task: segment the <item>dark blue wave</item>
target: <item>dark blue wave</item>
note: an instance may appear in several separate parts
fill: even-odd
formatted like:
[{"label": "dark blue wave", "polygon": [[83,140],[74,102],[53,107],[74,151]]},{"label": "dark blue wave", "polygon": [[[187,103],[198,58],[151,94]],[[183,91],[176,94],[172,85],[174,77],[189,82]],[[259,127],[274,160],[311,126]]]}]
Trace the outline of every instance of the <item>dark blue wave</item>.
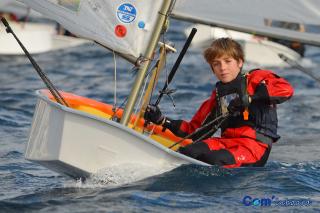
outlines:
[{"label": "dark blue wave", "polygon": [[[93,211],[98,210],[112,212],[122,211],[130,209],[134,212],[145,211],[157,212],[166,211],[220,211],[228,209],[226,205],[232,205],[231,209],[244,212],[252,210],[253,207],[245,207],[242,202],[244,196],[249,196],[259,198],[271,197],[273,196],[282,199],[303,198],[311,200],[313,210],[317,209],[320,203],[317,201],[320,185],[319,176],[320,162],[313,162],[302,164],[286,165],[276,162],[270,162],[265,168],[254,168],[224,169],[216,167],[207,167],[192,165],[181,166],[174,170],[160,175],[148,178],[138,182],[116,187],[107,185],[103,186],[87,188],[69,187],[56,188],[54,185],[52,189],[41,189],[37,192],[0,201],[0,209],[23,211],[43,211],[52,212],[65,209],[73,209],[72,212],[84,212],[77,207],[82,206],[88,211]],[[277,207],[265,207],[264,210],[277,211]],[[36,177],[30,177],[24,176],[24,178],[38,178]],[[306,207],[304,210],[311,210]]]},{"label": "dark blue wave", "polygon": [[[25,57],[0,57],[0,147],[0,212],[194,212],[278,212],[320,212],[320,205],[318,199],[320,184],[320,151],[319,147],[320,127],[320,97],[319,92],[320,86],[318,82],[293,68],[275,68],[275,72],[289,80],[295,89],[295,97],[278,107],[280,142],[274,145],[269,163],[263,168],[250,168],[228,169],[190,165],[181,166],[171,171],[136,182],[118,186],[101,184],[104,180],[93,184],[76,182],[48,170],[41,166],[25,160],[24,153],[36,101],[35,90],[45,87],[31,65]],[[113,104],[114,70],[113,55],[102,48],[91,44],[70,49],[35,56],[36,60],[54,84],[60,89]],[[182,119],[190,119],[203,100],[209,97],[216,81],[199,50],[189,50],[169,88],[177,90],[173,97],[177,108],[174,108],[169,98],[164,97],[160,107],[170,117]],[[272,207],[257,208],[244,206],[242,201],[245,196],[256,198],[270,198],[274,196],[280,199],[309,199],[313,202],[311,206],[298,208]],[[132,65],[117,58],[118,98],[117,102],[119,106],[127,96],[136,73],[132,71]],[[181,50],[185,37],[181,32],[185,24],[175,27],[164,39],[174,41],[177,49]],[[157,91],[163,87],[166,78],[178,55],[169,55],[166,67],[162,74],[157,88],[154,92],[154,98],[157,98]],[[320,60],[320,52],[317,48],[306,47],[311,49],[306,56],[316,62]],[[318,63],[311,70],[315,75],[320,76]]]}]

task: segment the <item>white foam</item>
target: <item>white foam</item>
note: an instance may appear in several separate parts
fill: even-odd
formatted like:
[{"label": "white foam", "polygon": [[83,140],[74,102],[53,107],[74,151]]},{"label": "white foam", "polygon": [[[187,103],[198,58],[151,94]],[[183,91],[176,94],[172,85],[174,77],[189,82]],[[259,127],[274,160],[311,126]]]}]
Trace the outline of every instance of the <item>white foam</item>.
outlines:
[{"label": "white foam", "polygon": [[115,165],[111,167],[105,168],[94,174],[84,182],[80,180],[72,183],[67,183],[68,187],[91,188],[110,186],[117,186],[126,184],[138,181],[151,176],[158,175],[171,170],[177,166],[165,164],[165,165],[151,167],[147,165],[141,164],[123,164],[121,165]]}]

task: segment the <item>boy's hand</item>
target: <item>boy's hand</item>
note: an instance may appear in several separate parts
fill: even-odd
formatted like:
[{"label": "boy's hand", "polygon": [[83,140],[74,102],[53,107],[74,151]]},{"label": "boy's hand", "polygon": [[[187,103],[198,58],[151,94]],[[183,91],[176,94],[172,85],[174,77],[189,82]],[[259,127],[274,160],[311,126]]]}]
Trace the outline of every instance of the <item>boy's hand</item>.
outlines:
[{"label": "boy's hand", "polygon": [[244,106],[242,102],[239,98],[234,98],[236,99],[231,100],[227,108],[230,114],[237,114],[243,111],[244,111],[245,106]]},{"label": "boy's hand", "polygon": [[162,114],[158,106],[152,105],[148,105],[145,112],[144,117],[144,118],[146,121],[150,121],[155,124],[160,125],[158,124],[162,124],[165,119],[165,118]]}]

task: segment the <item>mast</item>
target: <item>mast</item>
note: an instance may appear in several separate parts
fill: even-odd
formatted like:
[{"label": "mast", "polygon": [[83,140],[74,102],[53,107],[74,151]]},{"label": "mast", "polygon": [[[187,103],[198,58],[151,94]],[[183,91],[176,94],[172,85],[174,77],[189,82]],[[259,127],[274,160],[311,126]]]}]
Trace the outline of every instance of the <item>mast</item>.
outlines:
[{"label": "mast", "polygon": [[[138,72],[138,76],[136,78],[127,103],[124,109],[123,115],[120,122],[121,124],[126,125],[128,124],[129,120],[138,96],[146,74],[150,65],[151,61],[150,60],[146,60],[146,61],[140,68]],[[164,0],[161,9],[158,14],[158,17],[157,22],[153,31],[153,35],[150,40],[145,53],[144,57],[148,59],[152,58],[153,53],[156,47],[162,31],[164,25],[167,18],[167,15],[171,5],[172,1],[173,0]]]}]

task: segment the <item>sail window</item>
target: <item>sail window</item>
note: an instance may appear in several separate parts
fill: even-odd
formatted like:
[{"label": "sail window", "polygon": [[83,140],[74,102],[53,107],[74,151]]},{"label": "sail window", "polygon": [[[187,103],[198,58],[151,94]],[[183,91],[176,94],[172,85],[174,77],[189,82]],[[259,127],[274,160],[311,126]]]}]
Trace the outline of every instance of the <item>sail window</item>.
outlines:
[{"label": "sail window", "polygon": [[58,4],[70,10],[77,12],[79,9],[80,4],[80,0],[58,0]]},{"label": "sail window", "polygon": [[278,20],[264,19],[264,21],[265,25],[270,27],[279,28],[295,31],[302,32],[306,32],[315,34],[319,34],[320,32],[320,25],[310,24],[306,24],[295,22],[291,22]]},{"label": "sail window", "polygon": [[302,31],[303,29],[304,24],[303,26],[303,24],[290,22],[277,20],[265,19],[265,25],[268,26],[279,28],[280,28],[296,31]]}]

